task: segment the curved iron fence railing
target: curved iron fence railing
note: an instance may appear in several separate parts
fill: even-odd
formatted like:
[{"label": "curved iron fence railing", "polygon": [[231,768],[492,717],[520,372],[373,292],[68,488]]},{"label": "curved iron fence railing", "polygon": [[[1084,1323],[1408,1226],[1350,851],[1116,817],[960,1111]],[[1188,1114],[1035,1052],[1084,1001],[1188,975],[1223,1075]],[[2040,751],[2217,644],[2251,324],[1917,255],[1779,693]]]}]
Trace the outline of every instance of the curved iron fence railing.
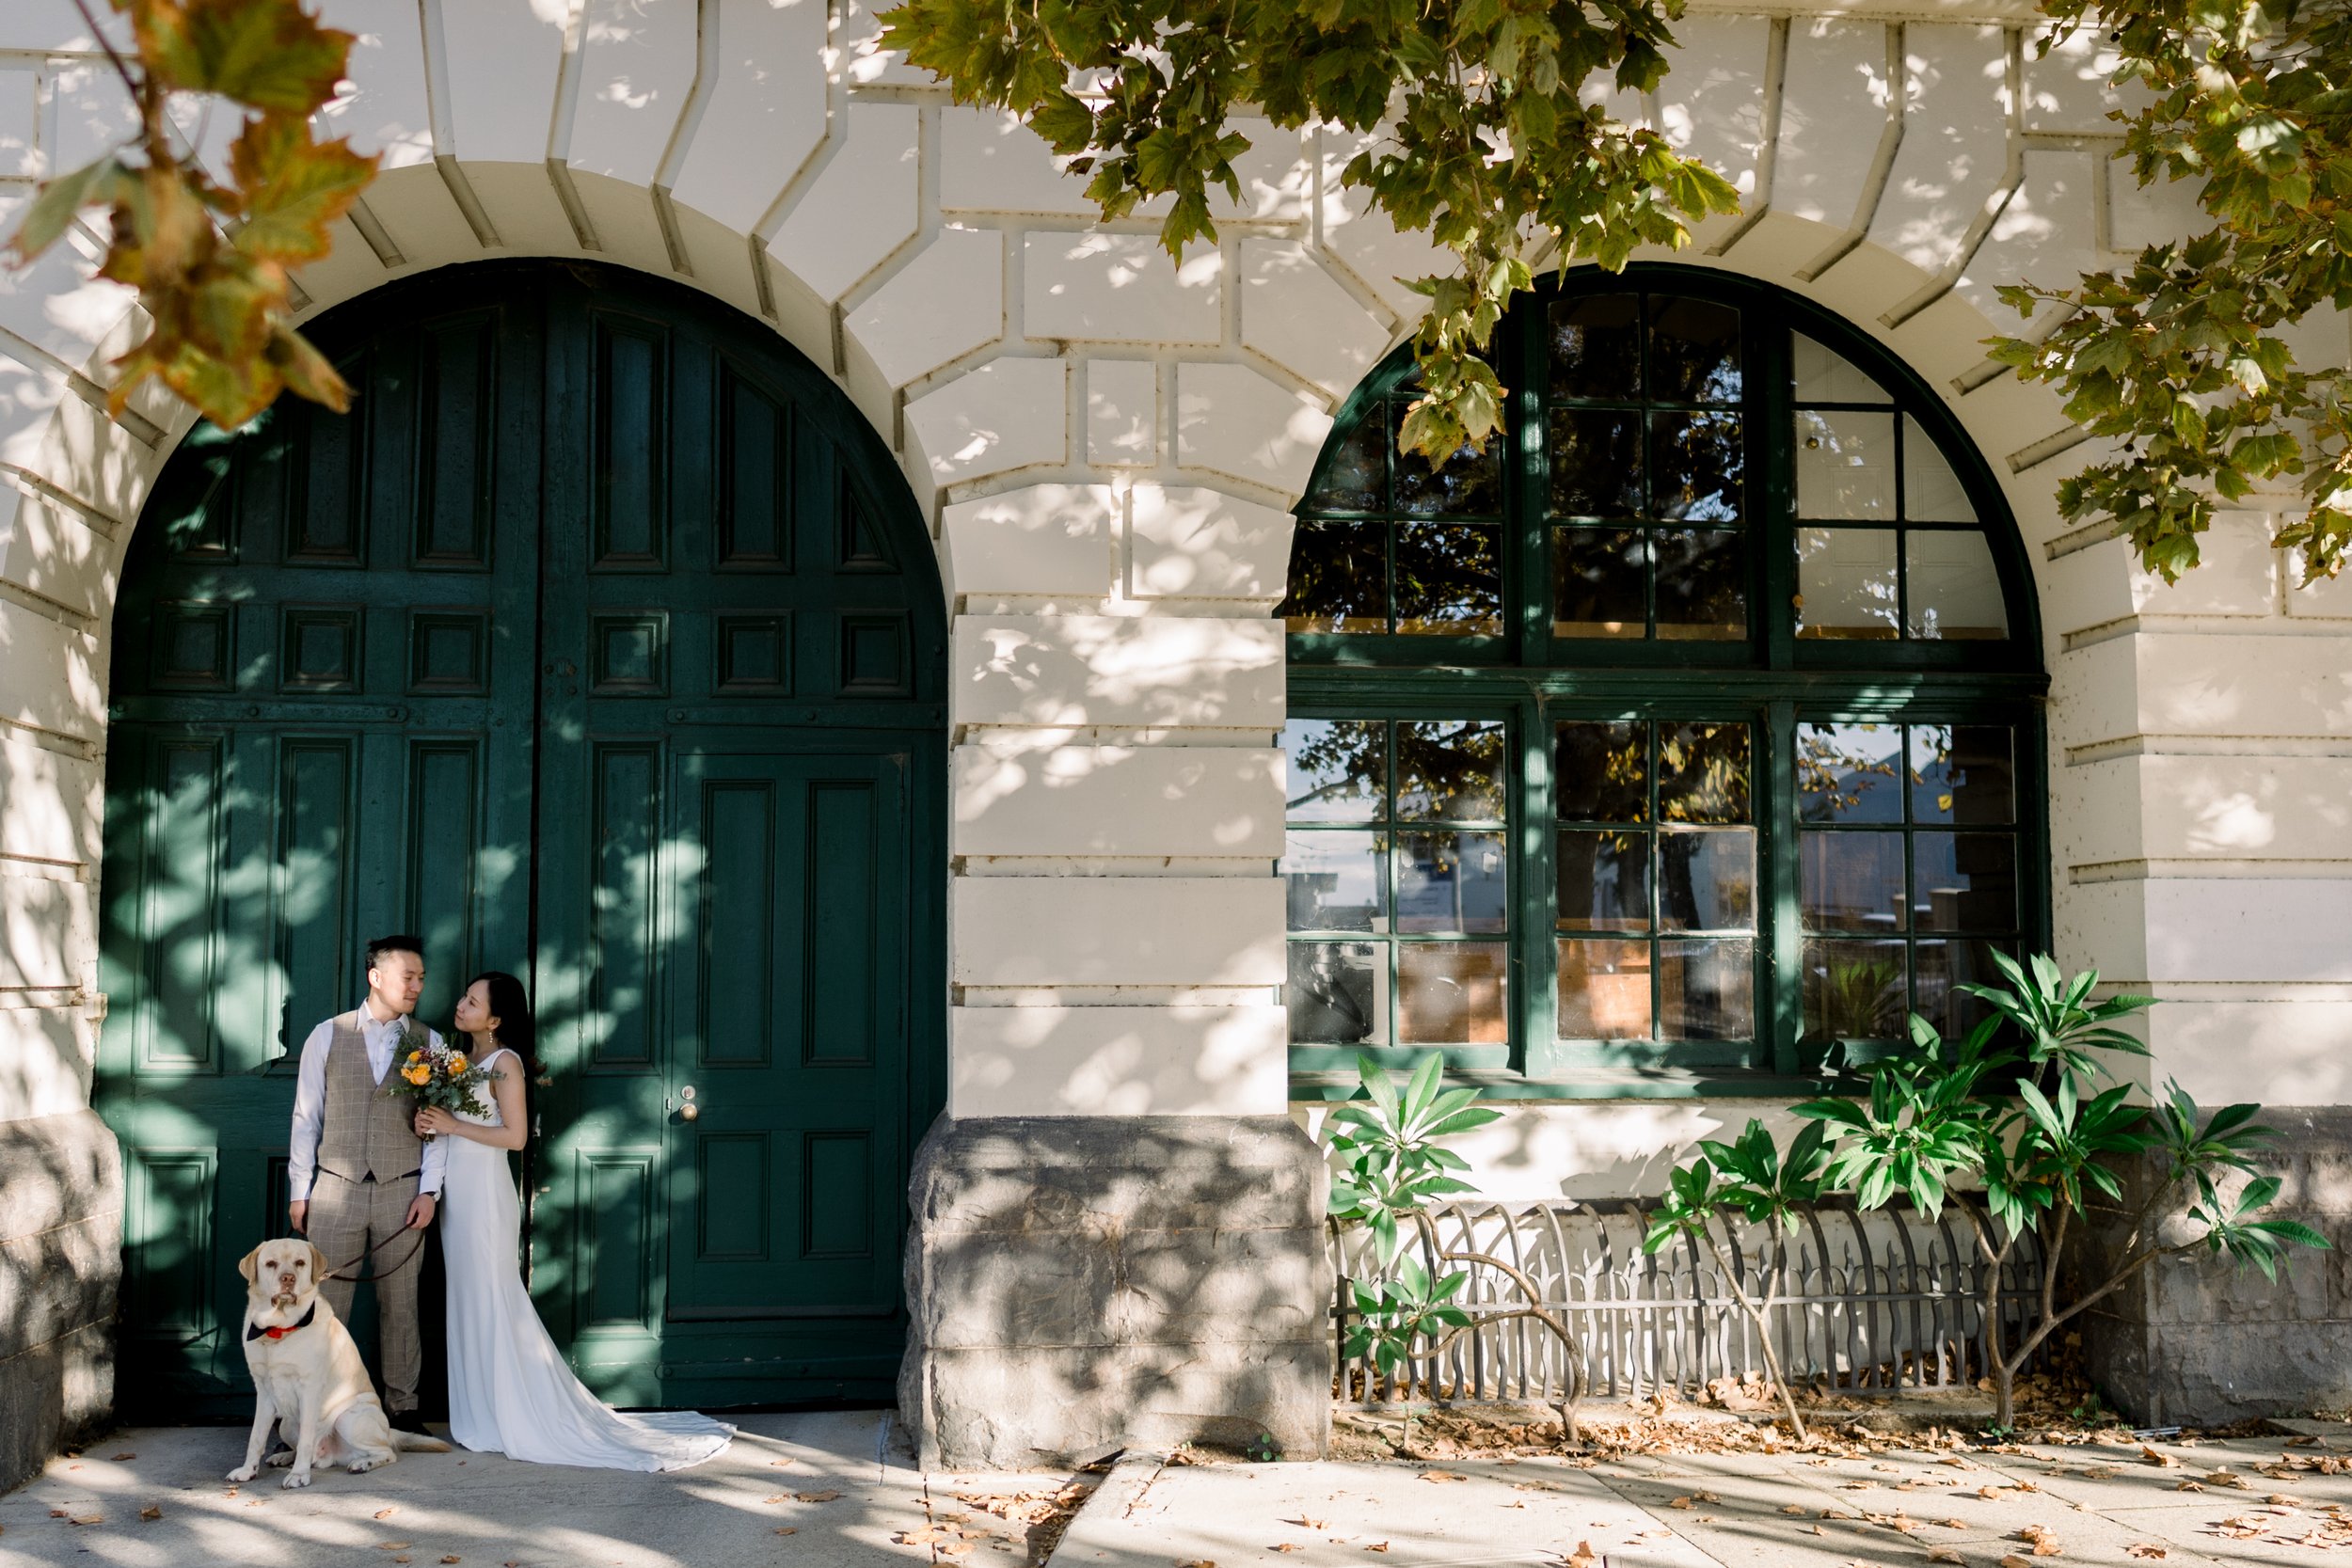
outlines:
[{"label": "curved iron fence railing", "polygon": [[[1682,1237],[1652,1256],[1642,1251],[1648,1206],[1623,1199],[1548,1203],[1456,1202],[1430,1211],[1433,1232],[1407,1241],[1434,1276],[1466,1267],[1471,1275],[1459,1298],[1476,1320],[1519,1304],[1518,1290],[1496,1268],[1440,1261],[1440,1250],[1486,1252],[1527,1275],[1581,1341],[1581,1397],[1635,1398],[1662,1389],[1693,1396],[1715,1378],[1763,1376],[1754,1324],[1734,1300],[1707,1247]],[[1989,1370],[1979,1287],[1986,1268],[1965,1220],[1948,1210],[1935,1221],[1906,1210],[1862,1211],[1835,1200],[1809,1210],[1795,1235],[1736,1221],[1714,1231],[1749,1298],[1764,1304],[1783,1368],[1793,1384],[1863,1395],[1972,1386]],[[1481,1322],[1438,1356],[1425,1356],[1391,1377],[1343,1354],[1345,1332],[1356,1317],[1348,1280],[1375,1275],[1373,1240],[1361,1227],[1346,1227],[1332,1242],[1339,1284],[1334,1311],[1341,1350],[1338,1396],[1343,1403],[1409,1399],[1562,1402],[1569,1394],[1559,1339],[1538,1321]],[[2011,1345],[2031,1319],[2041,1288],[2042,1260],[2025,1237],[2003,1266],[2003,1343]]]}]

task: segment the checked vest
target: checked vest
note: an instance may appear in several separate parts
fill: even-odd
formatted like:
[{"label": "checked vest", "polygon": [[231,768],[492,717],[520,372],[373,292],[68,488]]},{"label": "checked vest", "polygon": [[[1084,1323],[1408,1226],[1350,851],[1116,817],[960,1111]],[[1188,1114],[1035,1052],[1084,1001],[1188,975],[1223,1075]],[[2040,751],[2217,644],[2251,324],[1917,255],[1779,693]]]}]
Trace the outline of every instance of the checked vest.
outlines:
[{"label": "checked vest", "polygon": [[[413,1129],[414,1101],[387,1091],[373,1078],[366,1044],[358,1026],[359,1013],[357,1009],[330,1020],[332,1033],[326,1066],[324,1117],[316,1160],[317,1167],[355,1182],[372,1179],[384,1183],[419,1173],[422,1145]],[[388,1085],[405,1064],[408,1052],[423,1044],[423,1035],[404,1018],[385,1081]]]}]

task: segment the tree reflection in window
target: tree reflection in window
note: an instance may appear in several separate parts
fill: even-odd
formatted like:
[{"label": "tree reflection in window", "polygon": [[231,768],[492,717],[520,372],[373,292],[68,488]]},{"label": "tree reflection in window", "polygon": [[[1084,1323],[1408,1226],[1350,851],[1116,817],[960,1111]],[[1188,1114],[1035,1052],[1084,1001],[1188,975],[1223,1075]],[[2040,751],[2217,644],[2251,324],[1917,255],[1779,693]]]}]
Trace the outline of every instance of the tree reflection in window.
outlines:
[{"label": "tree reflection in window", "polygon": [[1497,721],[1295,720],[1284,729],[1290,800],[1283,871],[1289,899],[1290,958],[1286,992],[1293,1040],[1311,1043],[1500,1046],[1508,1041],[1507,989],[1509,918],[1506,727]]}]

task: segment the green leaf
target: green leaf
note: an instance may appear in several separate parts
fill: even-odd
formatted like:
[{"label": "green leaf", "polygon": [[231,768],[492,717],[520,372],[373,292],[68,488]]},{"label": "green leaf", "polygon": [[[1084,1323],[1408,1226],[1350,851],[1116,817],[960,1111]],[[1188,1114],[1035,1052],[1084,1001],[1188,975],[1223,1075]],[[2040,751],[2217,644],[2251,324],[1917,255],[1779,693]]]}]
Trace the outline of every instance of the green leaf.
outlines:
[{"label": "green leaf", "polygon": [[132,7],[133,24],[143,60],[170,87],[184,91],[216,93],[263,111],[308,116],[330,98],[342,74],[354,35],[319,26],[294,0],[183,0],[177,4],[150,3]]},{"label": "green leaf", "polygon": [[64,234],[82,207],[108,199],[122,166],[111,154],[41,184],[8,243],[9,255],[17,265],[28,264]]}]

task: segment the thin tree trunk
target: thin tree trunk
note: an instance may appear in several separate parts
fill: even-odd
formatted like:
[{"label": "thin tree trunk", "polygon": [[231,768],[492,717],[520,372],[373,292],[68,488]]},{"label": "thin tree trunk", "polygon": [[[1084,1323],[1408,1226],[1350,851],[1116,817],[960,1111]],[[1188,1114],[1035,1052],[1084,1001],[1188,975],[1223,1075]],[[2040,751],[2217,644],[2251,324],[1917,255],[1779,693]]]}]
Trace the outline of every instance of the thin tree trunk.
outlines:
[{"label": "thin tree trunk", "polygon": [[1780,1364],[1770,1324],[1762,1308],[1752,1300],[1742,1287],[1730,1261],[1709,1227],[1701,1231],[1723,1276],[1740,1308],[1756,1325],[1767,1371],[1781,1400],[1799,1446],[1809,1446],[1809,1434]]}]

